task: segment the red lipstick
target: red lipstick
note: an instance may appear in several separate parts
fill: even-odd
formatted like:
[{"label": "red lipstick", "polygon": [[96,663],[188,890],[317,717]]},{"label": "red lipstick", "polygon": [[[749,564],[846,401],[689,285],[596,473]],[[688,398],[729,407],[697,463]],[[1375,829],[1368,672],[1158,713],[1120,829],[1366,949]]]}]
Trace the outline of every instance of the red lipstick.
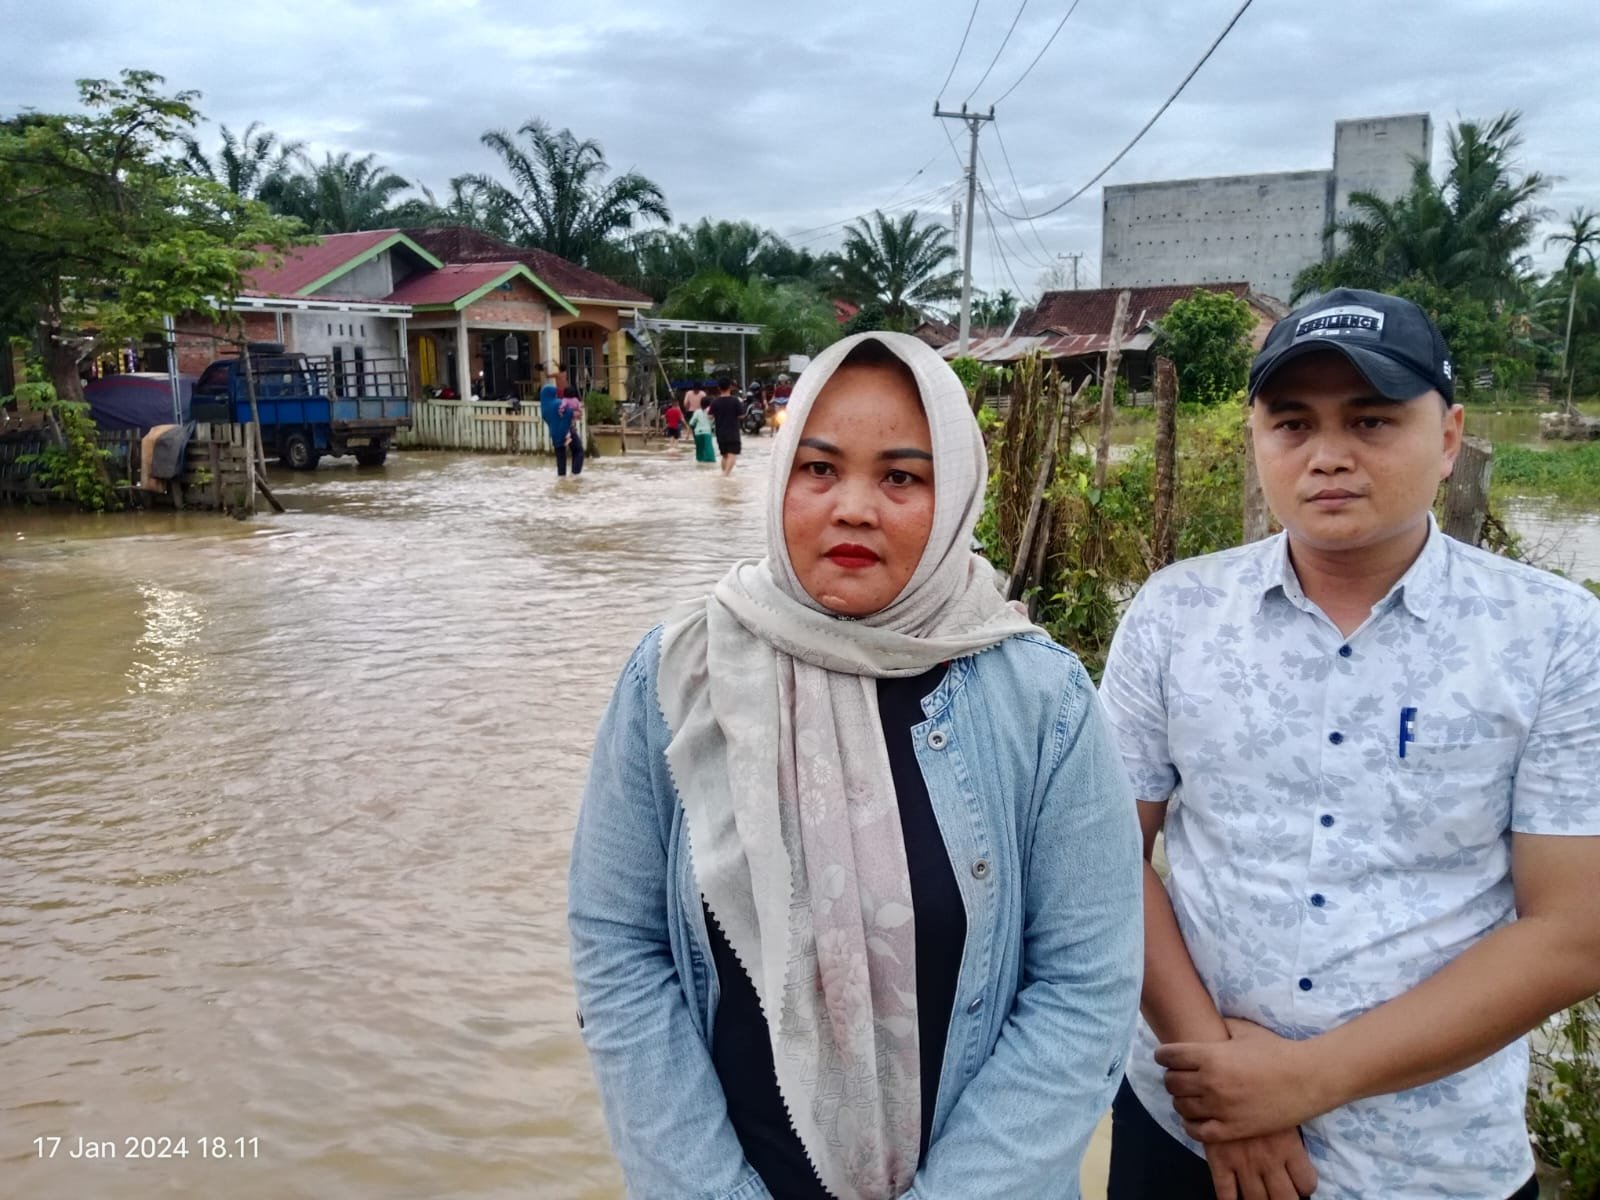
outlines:
[{"label": "red lipstick", "polygon": [[861,569],[875,565],[881,561],[880,556],[869,548],[857,544],[841,543],[829,549],[824,556],[839,566],[851,569]]}]

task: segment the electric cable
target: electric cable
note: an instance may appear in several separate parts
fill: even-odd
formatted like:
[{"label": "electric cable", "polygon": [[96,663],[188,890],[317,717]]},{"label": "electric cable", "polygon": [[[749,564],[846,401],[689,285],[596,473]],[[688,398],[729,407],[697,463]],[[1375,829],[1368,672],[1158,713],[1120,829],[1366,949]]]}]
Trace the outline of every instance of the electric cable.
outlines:
[{"label": "electric cable", "polygon": [[1024,291],[1015,276],[1005,251],[1003,241],[995,224],[991,207],[985,190],[980,188],[978,194],[988,220],[987,223],[992,244],[1003,267],[1015,290],[1014,294],[1019,305],[1024,297]]},{"label": "electric cable", "polygon": [[998,61],[1016,28],[1022,14],[1027,6],[1028,0],[1022,0],[1009,28],[1006,34],[989,65],[977,83],[962,101],[964,107],[987,79]]},{"label": "electric cable", "polygon": [[[1017,222],[1008,217],[1008,221],[1016,238],[1015,256],[1023,265],[1042,270],[1049,270],[1049,262],[1040,260],[1029,248]],[[991,197],[998,197],[999,189],[991,172],[980,152],[980,163],[983,169],[984,177],[988,185],[987,191]],[[1046,249],[1045,259],[1052,257]]]},{"label": "electric cable", "polygon": [[1116,156],[1079,189],[1054,206],[1031,215],[1005,214],[1015,219],[1032,221],[1053,214],[1079,198],[1115,167],[1121,160],[1142,138],[1176,100],[1188,84],[1205,64],[1251,5],[1253,0],[1244,1],[1211,45],[1151,118]]},{"label": "electric cable", "polygon": [[1067,11],[1035,58],[1007,90],[991,103],[991,107],[996,106],[1014,92],[1037,65],[1061,31],[1082,0],[1074,0]]},{"label": "electric cable", "polygon": [[[1029,211],[1024,199],[997,121],[991,122],[997,138],[1014,192],[1017,196],[1018,204],[1024,214]],[[1045,245],[1036,227],[1030,220],[1027,227],[1032,233],[1046,259],[1052,259],[1053,255]],[[998,200],[998,188],[995,194]]]},{"label": "electric cable", "polygon": [[886,215],[895,212],[919,208],[923,205],[941,201],[960,188],[959,180],[945,183],[930,191],[907,199],[891,206],[876,206],[872,209],[789,236],[785,240],[798,249],[809,242],[818,241],[830,231],[867,218],[875,212],[881,212]]},{"label": "electric cable", "polygon": [[975,0],[964,32],[954,60],[953,60],[945,81],[941,84],[936,95],[941,97],[945,87],[949,84],[960,60],[978,10],[981,4],[981,0]]}]

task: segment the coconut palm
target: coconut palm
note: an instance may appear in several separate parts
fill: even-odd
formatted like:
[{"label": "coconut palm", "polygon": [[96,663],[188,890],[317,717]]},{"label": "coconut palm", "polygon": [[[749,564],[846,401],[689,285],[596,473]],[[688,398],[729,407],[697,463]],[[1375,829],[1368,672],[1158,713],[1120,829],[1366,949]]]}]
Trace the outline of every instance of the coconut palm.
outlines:
[{"label": "coconut palm", "polygon": [[846,229],[838,270],[840,283],[850,298],[863,303],[873,300],[881,301],[887,318],[896,328],[911,324],[910,317],[923,306],[954,298],[960,295],[960,273],[947,267],[957,258],[948,228],[938,223],[918,224],[918,215],[914,210],[892,220],[876,209],[870,220],[863,217]]},{"label": "coconut palm", "polygon": [[1507,112],[1486,123],[1462,121],[1449,131],[1446,176],[1434,181],[1426,163],[1416,162],[1409,191],[1394,199],[1357,191],[1350,196],[1351,214],[1328,231],[1342,240],[1339,251],[1328,261],[1313,265],[1296,276],[1294,298],[1340,286],[1388,290],[1411,280],[1487,302],[1510,300],[1522,295],[1528,263],[1526,251],[1544,211],[1536,204],[1551,182],[1539,172],[1522,173],[1515,157],[1522,141],[1518,128],[1520,113]]},{"label": "coconut palm", "polygon": [[264,188],[287,173],[291,163],[303,154],[303,142],[282,140],[275,132],[260,129],[260,122],[251,122],[242,135],[236,135],[225,125],[220,127],[222,144],[214,156],[208,156],[194,137],[186,135],[182,140],[184,154],[179,167],[191,174],[220,184],[236,195],[248,199],[256,198]]},{"label": "coconut palm", "polygon": [[357,158],[346,152],[335,155],[327,152],[321,165],[305,164],[300,172],[270,179],[261,189],[261,199],[278,212],[299,218],[312,233],[336,233],[385,228],[398,224],[397,218],[409,215],[396,207],[395,196],[413,187],[410,182],[378,163],[374,153]]},{"label": "coconut palm", "polygon": [[480,141],[499,156],[511,182],[509,186],[492,177],[478,173],[462,177],[463,186],[478,189],[485,203],[499,216],[516,244],[544,249],[585,266],[592,255],[616,235],[630,231],[640,222],[670,220],[670,212],[659,186],[632,170],[607,179],[608,166],[601,145],[593,139],[580,140],[568,129],[554,131],[544,120],[532,119],[519,128],[520,142],[504,131],[484,132]]},{"label": "coconut palm", "polygon": [[1586,267],[1592,271],[1596,263],[1596,248],[1600,246],[1600,213],[1579,207],[1569,218],[1569,227],[1545,238],[1545,246],[1564,244],[1567,248],[1563,266],[1570,279],[1565,335],[1561,360],[1562,369],[1567,378],[1566,407],[1569,414],[1573,413],[1573,373],[1571,367],[1571,356],[1574,314],[1577,306],[1578,285]]}]

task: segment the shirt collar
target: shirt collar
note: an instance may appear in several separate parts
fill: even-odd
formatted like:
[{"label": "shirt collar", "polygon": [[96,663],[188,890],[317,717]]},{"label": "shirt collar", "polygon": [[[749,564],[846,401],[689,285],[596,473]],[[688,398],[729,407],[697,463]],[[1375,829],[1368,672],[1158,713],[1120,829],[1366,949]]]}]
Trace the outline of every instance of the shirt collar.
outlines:
[{"label": "shirt collar", "polygon": [[[1428,515],[1428,534],[1421,553],[1375,608],[1387,605],[1397,597],[1413,616],[1422,621],[1430,620],[1433,606],[1444,586],[1448,564],[1448,553],[1444,537],[1430,511]],[[1280,590],[1286,599],[1304,611],[1309,605],[1290,561],[1287,533],[1280,533],[1263,543],[1258,581],[1257,613],[1271,591]]]}]

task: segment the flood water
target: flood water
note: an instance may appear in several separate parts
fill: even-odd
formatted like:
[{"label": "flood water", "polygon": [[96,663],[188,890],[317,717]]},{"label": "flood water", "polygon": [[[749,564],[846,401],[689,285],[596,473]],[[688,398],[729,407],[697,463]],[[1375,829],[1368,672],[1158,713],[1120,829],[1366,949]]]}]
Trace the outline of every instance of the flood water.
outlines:
[{"label": "flood water", "polygon": [[[620,1189],[574,1018],[563,928],[568,847],[595,723],[628,651],[673,602],[707,589],[735,555],[760,554],[769,438],[754,440],[733,477],[661,454],[601,459],[579,480],[557,482],[548,461],[404,453],[370,474],[333,462],[310,476],[273,473],[289,514],[240,522],[208,515],[41,517],[0,509],[0,1136],[0,1195],[22,1197],[618,1197]],[[188,1137],[189,1158],[128,1160],[125,1137]],[[117,1159],[68,1159],[79,1138],[114,1144]],[[200,1158],[200,1138],[227,1138],[228,1160]],[[34,1138],[62,1137],[55,1158],[42,1158]]]},{"label": "flood water", "polygon": [[[502,1197],[611,1198],[621,1194],[574,1018],[563,930],[567,854],[593,729],[627,652],[675,601],[703,592],[735,557],[761,553],[769,439],[751,440],[733,478],[661,452],[599,459],[581,480],[557,481],[547,461],[404,453],[376,472],[331,462],[312,475],[273,474],[289,513],[241,523],[210,515],[47,516],[0,509],[0,1196],[33,1198],[222,1196],[242,1198]],[[1570,517],[1523,505],[1512,516],[1579,550],[1578,575],[1600,578],[1600,517]],[[127,1138],[186,1140],[188,1157],[129,1159]],[[80,1141],[109,1143],[116,1157],[71,1158]],[[201,1156],[201,1139],[222,1139],[227,1158]]]}]

